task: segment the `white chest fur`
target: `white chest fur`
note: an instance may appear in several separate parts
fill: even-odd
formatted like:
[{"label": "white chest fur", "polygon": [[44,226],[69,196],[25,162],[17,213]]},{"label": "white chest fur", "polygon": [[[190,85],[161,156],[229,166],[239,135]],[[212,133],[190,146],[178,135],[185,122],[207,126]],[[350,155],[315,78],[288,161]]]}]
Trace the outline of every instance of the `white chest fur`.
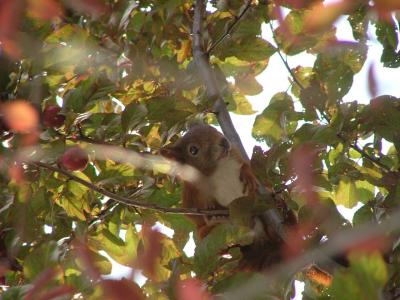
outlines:
[{"label": "white chest fur", "polygon": [[239,178],[242,165],[238,161],[231,157],[227,156],[219,161],[218,166],[214,173],[208,178],[209,187],[214,196],[216,201],[222,206],[226,207],[234,200],[238,198],[247,195],[243,191],[244,186]]}]

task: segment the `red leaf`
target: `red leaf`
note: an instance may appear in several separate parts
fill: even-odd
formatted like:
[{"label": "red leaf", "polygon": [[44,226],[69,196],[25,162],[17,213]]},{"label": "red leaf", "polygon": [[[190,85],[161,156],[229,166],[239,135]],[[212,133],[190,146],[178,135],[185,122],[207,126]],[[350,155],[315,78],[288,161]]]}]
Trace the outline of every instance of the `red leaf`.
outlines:
[{"label": "red leaf", "polygon": [[283,258],[290,259],[295,257],[302,253],[307,243],[307,239],[304,238],[310,234],[315,227],[311,224],[297,224],[296,226],[292,226],[287,232],[287,236],[290,243],[285,243],[282,250]]},{"label": "red leaf", "polygon": [[137,264],[139,268],[143,269],[145,275],[151,278],[155,276],[157,263],[158,263],[158,258],[160,258],[162,253],[162,234],[157,231],[152,229],[148,224],[144,224],[142,228],[142,232],[144,247],[139,251],[137,260]]},{"label": "red leaf", "polygon": [[103,280],[101,283],[102,286],[107,299],[114,300],[130,299],[135,300],[140,300],[145,298],[139,286],[133,282],[129,281],[126,278],[121,280]]},{"label": "red leaf", "polygon": [[199,280],[195,278],[190,278],[188,279],[182,280],[177,283],[177,290],[176,288],[177,295],[177,299],[180,300],[207,300],[211,299],[211,296],[206,289],[206,286]]},{"label": "red leaf", "polygon": [[4,43],[4,39],[8,39],[14,36],[20,21],[20,15],[22,11],[22,6],[20,0],[15,0],[11,1],[5,0],[0,0],[0,41]]},{"label": "red leaf", "polygon": [[300,147],[293,152],[291,156],[291,164],[295,174],[297,175],[296,185],[305,195],[306,199],[310,205],[316,205],[318,202],[318,196],[313,188],[314,184],[314,179],[313,168],[314,162],[317,156],[317,149],[310,145],[305,145]]},{"label": "red leaf", "polygon": [[50,268],[39,274],[39,275],[35,280],[33,283],[33,286],[28,292],[24,299],[25,300],[31,300],[38,299],[37,296],[38,292],[40,292],[44,287],[47,283],[48,283],[59,274],[59,270],[55,268]]},{"label": "red leaf", "polygon": [[375,9],[378,14],[380,20],[385,21],[389,23],[393,23],[392,13],[393,11],[398,10],[400,9],[400,2],[397,0],[375,0],[373,8]]},{"label": "red leaf", "polygon": [[382,252],[384,252],[390,248],[391,244],[391,243],[389,238],[383,235],[374,235],[376,236],[371,236],[359,242],[355,243],[354,243],[349,247],[346,249],[346,253],[356,252],[359,253],[372,253],[377,251]]},{"label": "red leaf", "polygon": [[48,291],[43,295],[39,298],[35,298],[38,300],[44,300],[59,299],[60,296],[64,296],[72,294],[74,291],[74,290],[71,286],[65,285],[61,285],[63,286],[56,287]]},{"label": "red leaf", "polygon": [[85,267],[85,271],[87,272],[90,277],[98,281],[101,277],[100,273],[94,264],[93,261],[90,251],[87,245],[79,241],[74,241],[73,245],[78,257],[80,258],[82,262]]}]

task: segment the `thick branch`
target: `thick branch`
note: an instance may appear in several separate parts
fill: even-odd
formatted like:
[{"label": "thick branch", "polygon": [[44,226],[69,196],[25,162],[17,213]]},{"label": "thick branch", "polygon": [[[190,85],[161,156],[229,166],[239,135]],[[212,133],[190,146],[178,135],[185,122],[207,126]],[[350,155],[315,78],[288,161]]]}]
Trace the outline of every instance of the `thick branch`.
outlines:
[{"label": "thick branch", "polygon": [[45,163],[39,162],[33,162],[29,164],[31,164],[41,168],[47,169],[62,174],[70,179],[75,181],[102,195],[110,198],[119,203],[132,207],[143,209],[147,209],[154,210],[165,213],[169,213],[191,215],[229,215],[228,210],[210,210],[191,208],[174,208],[162,207],[153,204],[140,202],[132,199],[115,194],[103,188],[91,183],[68,172],[62,169]]},{"label": "thick branch", "polygon": [[206,87],[208,96],[211,100],[215,101],[214,110],[217,114],[217,118],[224,134],[240,151],[241,155],[248,161],[249,159],[245,150],[241,142],[240,138],[235,129],[229,114],[226,108],[226,105],[218,86],[215,74],[209,62],[209,58],[204,49],[202,33],[203,27],[203,22],[205,7],[205,0],[196,0],[193,24],[193,52],[194,60],[201,74],[203,80]]},{"label": "thick branch", "polygon": [[[206,54],[204,50],[202,34],[203,26],[203,21],[206,1],[202,0],[196,0],[193,24],[193,50],[194,60],[200,72],[207,90],[208,96],[210,99],[215,101],[214,107],[217,114],[218,121],[225,135],[240,151],[243,157],[249,162],[249,159],[242,144],[239,136],[234,127],[217,83],[214,71],[210,64],[208,55]],[[276,233],[280,237],[284,240],[286,240],[285,230],[283,226],[283,221],[279,213],[274,209],[270,209],[265,211],[261,219],[264,223]],[[263,196],[268,202],[274,202],[273,195],[262,186],[259,189],[259,194]]]}]

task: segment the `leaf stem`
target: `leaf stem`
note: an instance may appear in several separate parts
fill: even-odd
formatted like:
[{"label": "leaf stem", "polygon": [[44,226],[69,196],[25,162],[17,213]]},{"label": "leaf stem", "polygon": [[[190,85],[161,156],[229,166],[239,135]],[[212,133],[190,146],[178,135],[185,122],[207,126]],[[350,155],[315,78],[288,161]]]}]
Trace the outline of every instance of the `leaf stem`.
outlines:
[{"label": "leaf stem", "polygon": [[298,79],[295,75],[293,71],[291,69],[287,61],[288,60],[284,58],[281,52],[281,50],[278,43],[276,41],[276,37],[271,23],[270,21],[269,25],[274,39],[277,47],[277,52],[283,63],[285,67],[291,76],[294,82],[298,85],[301,90],[305,90],[305,88]]}]

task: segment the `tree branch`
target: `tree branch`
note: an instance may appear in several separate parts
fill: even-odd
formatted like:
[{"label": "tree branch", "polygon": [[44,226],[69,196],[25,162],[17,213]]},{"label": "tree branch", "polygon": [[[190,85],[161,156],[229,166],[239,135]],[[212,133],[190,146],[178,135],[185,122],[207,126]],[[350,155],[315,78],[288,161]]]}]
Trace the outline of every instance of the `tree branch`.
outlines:
[{"label": "tree branch", "polygon": [[[371,156],[362,149],[355,143],[354,144],[350,143],[349,142],[349,146],[357,152],[364,158],[367,159],[377,166],[385,171],[389,172],[391,171],[390,168],[385,165],[379,161],[380,160],[376,158]],[[346,142],[345,138],[339,134],[339,138],[343,140],[342,141]]]},{"label": "tree branch", "polygon": [[[205,53],[204,48],[202,35],[204,14],[206,0],[196,0],[193,23],[193,52],[194,60],[200,72],[207,90],[208,96],[211,100],[215,101],[214,108],[216,112],[218,121],[225,136],[239,149],[241,154],[245,160],[250,161],[245,151],[239,136],[234,128],[233,123],[228,112],[223,98],[219,89],[214,71],[210,64],[208,55]],[[263,215],[260,219],[264,224],[270,228],[283,240],[287,240],[282,218],[277,210],[272,208],[265,211]],[[267,202],[271,203],[275,202],[274,196],[261,185],[258,192]]]},{"label": "tree branch", "polygon": [[241,142],[240,138],[235,129],[229,114],[226,108],[226,105],[219,89],[214,71],[209,62],[209,58],[204,49],[202,33],[203,27],[203,21],[205,9],[205,0],[196,0],[195,7],[193,25],[193,52],[194,60],[200,72],[207,90],[208,97],[213,101],[215,101],[214,108],[219,123],[225,136],[238,148],[243,158],[249,161],[249,158]]},{"label": "tree branch", "polygon": [[178,208],[160,207],[160,206],[148,203],[144,203],[136,200],[118,195],[74,175],[62,169],[45,163],[39,162],[30,162],[29,164],[55,172],[62,174],[71,180],[73,180],[102,195],[110,198],[119,203],[132,207],[143,209],[148,209],[157,211],[165,213],[169,213],[189,215],[208,215],[212,216],[217,215],[223,215],[227,216],[230,213],[226,210],[210,210],[191,208]]},{"label": "tree branch", "polygon": [[226,29],[226,30],[223,35],[220,36],[210,47],[207,52],[207,54],[210,54],[223,40],[231,34],[233,30],[236,25],[243,17],[249,9],[251,6],[252,0],[248,0],[242,7],[242,11],[236,16],[234,16],[234,20],[231,23]]}]

